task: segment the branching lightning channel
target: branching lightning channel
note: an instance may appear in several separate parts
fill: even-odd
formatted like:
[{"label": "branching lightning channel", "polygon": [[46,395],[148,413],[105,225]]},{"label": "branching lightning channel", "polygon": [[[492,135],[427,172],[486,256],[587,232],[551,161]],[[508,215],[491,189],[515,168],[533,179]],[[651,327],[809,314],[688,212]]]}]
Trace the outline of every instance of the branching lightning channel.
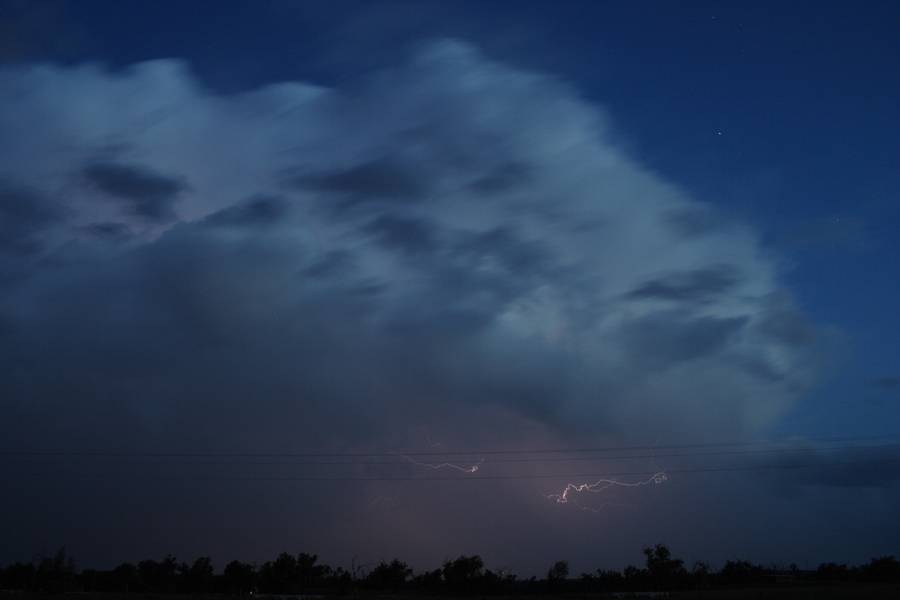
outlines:
[{"label": "branching lightning channel", "polygon": [[[545,495],[546,499],[553,500],[559,504],[568,504],[573,498],[572,494],[587,493],[600,493],[608,489],[615,487],[623,487],[632,488],[650,485],[657,485],[668,481],[668,475],[664,472],[660,471],[655,473],[647,479],[635,482],[625,482],[614,479],[601,479],[595,482],[573,483],[568,483],[562,491]],[[577,501],[572,503],[577,505]]]},{"label": "branching lightning channel", "polygon": [[447,462],[439,463],[428,463],[419,461],[407,455],[399,455],[412,464],[434,470],[448,469],[470,474],[476,473],[484,462],[483,458],[479,459],[476,463],[469,465],[461,465]]}]

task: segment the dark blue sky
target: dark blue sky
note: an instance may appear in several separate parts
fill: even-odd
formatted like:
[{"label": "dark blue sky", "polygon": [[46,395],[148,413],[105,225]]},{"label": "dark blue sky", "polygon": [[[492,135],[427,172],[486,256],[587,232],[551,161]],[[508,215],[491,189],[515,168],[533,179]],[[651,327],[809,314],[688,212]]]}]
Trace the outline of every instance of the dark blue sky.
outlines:
[{"label": "dark blue sky", "polygon": [[[395,397],[467,395],[468,407],[510,408],[527,423],[508,430],[512,443],[536,421],[556,434],[585,435],[581,399],[561,408],[544,400],[559,381],[588,381],[565,355],[505,351],[504,342],[479,346],[485,364],[510,359],[508,372],[472,374],[462,362],[449,367],[442,344],[463,344],[465,336],[513,305],[511,298],[532,298],[524,290],[537,280],[577,296],[593,283],[553,278],[547,265],[559,257],[591,255],[550,238],[527,239],[528,212],[483,212],[485,222],[499,225],[449,243],[439,210],[431,221],[415,209],[403,213],[380,196],[446,193],[438,184],[456,176],[447,148],[465,149],[466,159],[485,168],[476,195],[504,187],[506,179],[533,176],[560,194],[561,210],[590,228],[591,211],[580,213],[577,194],[591,195],[592,189],[570,189],[553,174],[634,198],[634,211],[662,212],[659,206],[675,205],[659,182],[672,183],[692,200],[714,208],[723,219],[755,232],[752,260],[740,236],[735,246],[704,246],[697,257],[680,258],[674,270],[665,247],[666,239],[647,240],[655,250],[644,253],[630,239],[598,243],[601,251],[622,252],[622,265],[634,259],[647,274],[672,270],[672,276],[651,280],[615,298],[671,300],[680,294],[696,294],[693,309],[661,311],[612,332],[623,348],[643,349],[639,362],[651,369],[675,369],[684,360],[718,352],[792,397],[786,413],[766,421],[762,436],[820,437],[896,435],[900,420],[900,2],[0,2],[0,62],[14,75],[4,80],[20,86],[20,71],[44,62],[64,69],[30,81],[43,116],[84,111],[84,138],[61,125],[35,137],[34,148],[52,138],[53,148],[84,145],[73,165],[52,164],[48,173],[66,173],[55,192],[0,172],[4,202],[34,199],[77,188],[79,194],[130,201],[128,218],[110,222],[112,209],[96,199],[82,200],[91,208],[67,227],[84,237],[119,236],[135,243],[127,252],[68,239],[53,247],[61,217],[53,209],[10,212],[9,230],[0,224],[0,285],[11,289],[9,306],[0,303],[0,335],[5,323],[33,345],[21,357],[0,336],[0,350],[14,354],[20,377],[8,387],[20,394],[16,403],[32,393],[28,378],[50,369],[49,386],[75,389],[98,403],[130,389],[136,408],[109,403],[97,427],[107,422],[145,434],[143,449],[166,437],[153,438],[154,428],[186,410],[186,423],[216,404],[158,406],[160,396],[199,395],[222,389],[246,389],[272,399],[273,406],[294,381],[278,350],[300,352],[315,371],[330,372],[336,362],[363,361],[374,349],[401,362],[435,358],[397,389],[368,371],[354,375],[367,384],[371,403],[348,402],[360,416],[350,437],[363,448],[411,440],[385,434],[379,421],[379,394],[390,394],[385,414],[402,414],[409,407]],[[247,142],[247,155],[267,144],[253,132],[269,126],[243,112],[242,93],[293,80],[341,91],[349,100],[311,108],[314,130],[322,121],[322,139],[304,129],[302,161],[281,166],[264,190],[231,153],[202,164],[203,138],[185,144],[184,168],[168,156],[182,151],[133,126],[130,115],[105,116],[102,103],[115,95],[114,80],[141,91],[125,98],[150,107],[189,106],[179,125],[192,140],[194,123],[220,122],[220,130],[235,127],[220,143]],[[309,243],[327,256],[303,273],[341,273],[311,300],[317,324],[301,334],[334,342],[319,356],[243,305],[253,304],[223,282],[248,277],[274,299],[286,251],[275,229],[237,250],[208,229],[243,220],[272,224],[289,211],[280,203],[296,194],[354,196],[340,204],[341,219],[324,219]],[[554,127],[538,121],[558,110],[576,116],[560,119],[561,132],[571,123],[587,123],[580,107],[595,107],[607,119],[602,148],[627,158],[620,188],[602,177],[579,179],[578,165],[559,165],[551,155],[535,158],[492,137],[514,140],[519,128],[537,137]],[[509,98],[501,84],[483,91],[505,108],[502,114],[518,115],[514,92],[549,90],[546,110],[529,106],[522,113],[537,120],[516,127],[515,116],[468,117],[493,104],[465,94],[468,72],[496,82],[514,72],[542,73],[537,88],[513,82]],[[686,416],[745,435],[757,416],[753,399],[712,409],[679,379],[666,380]],[[706,295],[725,291],[729,302],[744,302],[738,280],[794,299],[789,309],[705,313],[712,302]],[[353,391],[346,377],[298,376],[312,398],[310,413],[329,410]],[[353,254],[371,242],[401,256],[393,281],[420,281],[401,297],[387,293],[380,268]],[[788,529],[795,538],[820,526],[809,516],[819,510],[838,520],[850,485],[838,476],[821,477],[837,490],[821,506],[798,512]],[[605,418],[633,424],[643,410],[625,382],[602,379],[599,394],[619,395],[629,400],[589,414],[605,425]],[[477,433],[458,435],[439,422],[458,412],[451,404],[412,410],[410,421],[462,444],[484,447]],[[345,348],[363,299],[380,297],[386,327]],[[894,532],[873,534],[879,512],[849,526],[861,541],[847,551],[849,560],[889,546]],[[256,349],[254,330],[275,343],[251,359],[225,350],[218,339],[223,321],[241,336],[245,348]],[[463,271],[478,271],[474,257],[483,251],[519,274],[510,280],[469,280]],[[123,335],[96,339],[88,325],[111,317],[98,313],[119,291],[131,304],[112,317]],[[246,448],[261,441],[237,433],[244,410],[236,401],[222,409],[221,429]],[[19,263],[3,254],[6,234],[17,250],[44,234],[42,262]],[[202,357],[195,373],[207,373],[202,383],[159,356],[180,356],[181,348],[212,349],[186,355]],[[135,75],[130,65],[156,59],[175,59],[188,65],[189,73],[179,75],[169,65],[153,75]],[[768,515],[787,508],[783,497],[754,503],[747,522],[765,524]],[[759,335],[771,335],[755,355],[730,334],[758,323]],[[242,374],[239,384],[207,383],[218,358]],[[203,183],[210,172],[223,173],[221,188],[233,184],[249,197],[209,200],[210,190],[219,192],[216,181]],[[33,148],[14,117],[0,123],[17,137],[9,153],[26,155]],[[342,227],[374,216],[351,245],[330,241]],[[78,370],[109,361],[115,385],[101,385]],[[85,416],[58,421],[75,445],[86,437]],[[84,63],[98,63],[112,70],[53,86]],[[226,448],[213,419],[196,439],[204,448]],[[171,324],[179,341],[159,340],[171,317],[161,306],[191,323],[188,331]],[[42,414],[19,406],[23,437],[30,426],[38,437]],[[768,365],[817,363],[809,380]],[[472,293],[447,310],[421,309],[428,301]],[[742,395],[744,371],[729,373],[723,392]],[[437,40],[455,39],[479,53],[477,59],[456,47],[427,50]],[[419,127],[431,137],[418,154],[406,135]],[[662,435],[652,423],[645,434],[615,437],[648,443]],[[716,263],[715,251],[723,252],[722,262],[734,261],[747,268],[736,276]],[[688,432],[718,439],[706,429],[676,431],[671,442],[690,441]],[[74,94],[71,110],[55,108],[53,93]],[[57,313],[60,304],[47,299],[63,292],[79,301]],[[696,546],[696,552],[735,550],[734,542]],[[32,543],[39,535],[23,524],[15,540]],[[280,145],[289,128],[259,135]],[[437,384],[427,374],[440,373],[465,383]],[[171,434],[170,442],[184,447],[188,427]],[[210,258],[226,256],[236,264],[232,273]],[[753,539],[747,547],[762,557],[766,540]],[[485,59],[505,65],[502,71],[482,70]],[[798,544],[789,547],[815,561],[819,556]],[[516,398],[480,403],[481,394]],[[207,116],[232,99],[237,107]],[[50,316],[23,306],[54,307]],[[814,347],[797,350],[816,330]],[[235,539],[209,536],[230,549]],[[410,105],[412,118],[391,109]],[[472,309],[486,297],[498,304]],[[79,263],[68,272],[61,256]],[[769,268],[777,272],[777,286],[767,279]],[[542,255],[543,242],[560,255]],[[683,239],[672,236],[672,257]],[[411,56],[431,57],[409,66]],[[667,532],[662,515],[653,523]],[[140,148],[134,155],[113,148]],[[765,481],[774,490],[784,481]]]}]

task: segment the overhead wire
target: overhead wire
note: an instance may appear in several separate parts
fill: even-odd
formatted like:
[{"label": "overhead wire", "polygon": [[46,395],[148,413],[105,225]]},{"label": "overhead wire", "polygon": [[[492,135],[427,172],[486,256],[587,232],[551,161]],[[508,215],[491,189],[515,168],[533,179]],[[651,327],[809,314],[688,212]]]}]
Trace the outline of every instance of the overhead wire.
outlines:
[{"label": "overhead wire", "polygon": [[648,451],[655,452],[670,450],[733,448],[769,445],[832,443],[848,443],[883,440],[900,440],[900,435],[879,435],[872,436],[801,438],[774,440],[641,445],[563,448],[559,447],[526,449],[522,448],[508,449],[489,448],[469,450],[421,451],[404,451],[392,450],[341,452],[307,451],[302,452],[280,451],[166,451],[45,449],[0,449],[0,457],[98,457],[121,458],[377,458],[411,456],[415,457],[468,456],[478,457],[483,456],[602,453],[621,451]]}]

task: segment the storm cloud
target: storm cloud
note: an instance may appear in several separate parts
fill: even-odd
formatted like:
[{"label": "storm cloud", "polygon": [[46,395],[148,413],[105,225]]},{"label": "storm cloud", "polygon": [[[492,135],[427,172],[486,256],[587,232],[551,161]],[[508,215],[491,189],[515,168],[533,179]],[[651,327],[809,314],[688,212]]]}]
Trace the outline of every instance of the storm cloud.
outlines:
[{"label": "storm cloud", "polygon": [[138,166],[101,162],[90,164],[83,169],[83,176],[87,182],[101,192],[125,203],[130,212],[140,217],[155,221],[168,221],[175,218],[173,205],[185,188],[184,184],[176,179],[167,177]]},{"label": "storm cloud", "polygon": [[[194,387],[210,377],[215,360],[250,364],[274,385],[295,390],[292,411],[339,405],[395,415],[399,407],[414,403],[420,413],[502,406],[565,434],[568,426],[620,433],[638,429],[633,408],[643,406],[640,428],[673,438],[745,434],[774,421],[812,381],[815,361],[808,348],[814,328],[786,330],[784,324],[802,321],[779,284],[776,269],[747,228],[686,238],[670,229],[671,214],[702,214],[704,207],[618,149],[605,132],[605,116],[555,80],[493,63],[463,44],[448,42],[434,44],[404,67],[353,90],[325,89],[292,82],[232,96],[214,96],[192,78],[186,66],[169,61],[142,64],[120,73],[89,67],[6,70],[1,79],[24,92],[3,102],[28,115],[36,130],[26,141],[6,134],[4,178],[24,181],[45,204],[12,192],[3,195],[3,211],[17,216],[4,231],[3,247],[37,250],[36,235],[63,211],[67,223],[42,248],[54,266],[36,270],[1,306],[23,337],[5,350],[32,372],[48,365],[65,370],[84,394],[87,411],[98,391],[89,369],[105,364],[114,382],[122,371],[114,362],[136,353],[148,359],[130,364],[122,402],[137,413],[191,410],[201,400],[174,392],[163,399],[146,390],[159,375],[152,365],[162,360]],[[92,185],[67,187],[64,172],[46,159],[65,137],[66,159]],[[97,251],[96,239],[128,231],[136,236],[119,249]],[[115,162],[90,159],[115,139],[128,140]],[[98,122],[76,109],[83,104],[98,105],[105,118]],[[53,353],[82,342],[88,349],[79,357]],[[264,360],[250,349],[268,347],[281,359]],[[353,269],[325,268],[337,256]],[[293,364],[288,374],[276,368],[289,355]],[[677,370],[677,392],[665,384]]]},{"label": "storm cloud", "polygon": [[[465,43],[435,42],[401,66],[344,89],[289,82],[228,96],[211,92],[178,61],[155,61],[112,72],[97,65],[8,67],[0,71],[0,87],[18,92],[0,97],[0,180],[23,183],[0,188],[0,276],[27,271],[28,277],[10,278],[0,304],[0,359],[11,367],[0,385],[6,416],[0,429],[11,447],[367,449],[415,447],[437,437],[448,447],[534,447],[582,438],[639,441],[716,440],[757,435],[775,424],[816,381],[819,330],[797,307],[753,230],[736,222],[722,227],[708,207],[645,167],[613,140],[605,113],[556,79],[493,62]],[[344,519],[347,499],[319,507],[324,524]]]}]

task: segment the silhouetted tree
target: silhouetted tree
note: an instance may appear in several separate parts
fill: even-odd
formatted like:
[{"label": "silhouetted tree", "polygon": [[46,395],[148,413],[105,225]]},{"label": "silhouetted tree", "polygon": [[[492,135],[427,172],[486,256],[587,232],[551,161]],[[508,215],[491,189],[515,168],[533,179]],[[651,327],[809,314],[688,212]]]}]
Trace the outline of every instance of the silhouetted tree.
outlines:
[{"label": "silhouetted tree", "polygon": [[351,591],[354,585],[352,573],[341,567],[338,567],[332,571],[328,581],[331,588],[341,595],[345,595]]},{"label": "silhouetted tree", "polygon": [[874,558],[866,565],[861,568],[862,574],[865,579],[872,581],[896,581],[900,580],[900,562],[893,556],[885,556],[878,558]]},{"label": "silhouetted tree", "polygon": [[442,570],[443,578],[448,588],[454,591],[459,591],[464,592],[471,591],[482,577],[484,572],[484,567],[483,562],[480,556],[475,555],[473,556],[461,556],[454,560],[445,562]]},{"label": "silhouetted tree", "polygon": [[413,579],[413,584],[417,589],[431,591],[436,591],[441,588],[443,581],[443,573],[442,569],[429,570],[417,575]]},{"label": "silhouetted tree", "polygon": [[151,592],[161,593],[165,592],[170,593],[175,592],[177,588],[177,579],[179,567],[176,558],[172,555],[167,555],[161,561],[147,560],[141,561],[138,565],[138,572],[143,590]]},{"label": "silhouetted tree", "polygon": [[597,586],[597,590],[604,592],[623,588],[624,578],[621,572],[613,570],[608,570],[598,569],[596,573],[595,579]]},{"label": "silhouetted tree", "polygon": [[567,579],[569,575],[569,565],[567,561],[556,561],[551,567],[548,572],[547,579],[550,581],[559,581]]},{"label": "silhouetted tree", "polygon": [[760,566],[754,565],[747,561],[732,561],[728,560],[720,572],[720,577],[724,583],[731,585],[745,585],[761,578],[764,571]]},{"label": "silhouetted tree", "polygon": [[644,548],[643,552],[646,558],[646,568],[655,585],[658,589],[675,585],[679,579],[683,577],[686,573],[681,559],[676,559],[672,558],[671,553],[668,547],[658,543],[657,546]]},{"label": "silhouetted tree", "polygon": [[252,591],[256,586],[257,573],[254,565],[234,560],[227,564],[223,573],[223,581],[226,591],[232,594],[246,595]]},{"label": "silhouetted tree", "polygon": [[262,591],[270,593],[289,593],[295,591],[298,570],[296,558],[287,553],[281,553],[274,561],[264,563],[260,569],[259,576],[259,583]]},{"label": "silhouetted tree", "polygon": [[195,594],[212,592],[214,572],[210,557],[198,557],[190,567],[183,565],[181,572],[182,578],[184,582],[184,591]]},{"label": "silhouetted tree", "polygon": [[631,589],[646,587],[651,581],[648,571],[629,564],[623,571],[623,581],[624,587]]},{"label": "silhouetted tree", "polygon": [[547,578],[548,587],[553,590],[557,590],[569,576],[569,566],[567,561],[557,561],[548,569]]},{"label": "silhouetted tree", "polygon": [[579,588],[582,593],[589,593],[597,590],[598,588],[597,582],[594,574],[590,573],[583,572],[579,577],[579,581],[580,585]]},{"label": "silhouetted tree", "polygon": [[[534,577],[520,581],[506,571],[486,569],[481,558],[476,555],[447,560],[440,569],[424,572],[415,576],[407,564],[398,559],[379,563],[361,583],[364,588],[385,592],[412,590],[419,592],[516,596],[545,593],[548,588],[556,592],[577,592],[585,594],[641,591],[653,584],[659,588],[684,589],[690,585],[698,590],[718,585],[735,586],[749,585],[796,584],[806,581],[849,581],[900,582],[900,562],[893,556],[874,558],[866,565],[851,567],[845,564],[822,563],[814,573],[801,572],[795,565],[763,567],[746,561],[728,561],[719,573],[712,572],[706,563],[697,562],[688,574],[681,560],[673,557],[665,544],[644,548],[646,568],[629,565],[623,572],[598,570],[594,573],[583,573],[578,582],[570,580],[568,564],[564,561],[554,562],[543,581]],[[16,564],[0,569],[0,589],[43,593],[90,592],[124,593],[131,592],[156,594],[177,593],[205,594],[219,592],[244,595],[258,589],[265,593],[346,595],[359,593],[360,580],[356,573],[319,563],[317,555],[304,553],[293,555],[283,553],[257,570],[254,565],[233,561],[226,566],[222,575],[217,578],[209,557],[201,557],[189,564],[179,562],[170,554],[160,561],[146,560],[135,565],[124,563],[109,571],[87,569],[78,573],[73,559],[61,548],[54,556],[37,559],[31,564]]]},{"label": "silhouetted tree", "polygon": [[818,567],[815,574],[815,579],[826,581],[844,581],[850,578],[851,572],[846,564],[838,564],[830,562],[821,564]]},{"label": "silhouetted tree", "polygon": [[315,586],[321,585],[324,581],[331,573],[331,569],[328,565],[317,564],[318,556],[315,554],[299,553],[296,560],[297,572],[301,592]]},{"label": "silhouetted tree", "polygon": [[480,588],[482,592],[492,594],[497,594],[505,592],[510,593],[516,584],[516,576],[502,569],[495,571],[486,568],[480,582]]},{"label": "silhouetted tree", "polygon": [[65,548],[60,548],[53,557],[44,557],[39,563],[36,571],[35,586],[38,591],[58,593],[72,590],[76,572],[74,560],[66,552]]},{"label": "silhouetted tree", "polygon": [[258,581],[262,591],[270,593],[294,593],[303,592],[312,587],[323,585],[331,574],[333,570],[327,565],[317,564],[318,556],[314,554],[300,553],[295,557],[287,553],[282,553],[275,561],[264,563],[260,569]]},{"label": "silhouetted tree", "polygon": [[141,582],[139,575],[138,567],[130,563],[122,563],[115,568],[112,572],[111,582],[114,587],[113,591],[122,592],[127,593],[131,591],[139,591]]},{"label": "silhouetted tree", "polygon": [[35,587],[36,571],[34,564],[25,564],[17,562],[7,567],[2,574],[2,580],[0,580],[0,588],[10,590],[19,590],[24,591],[33,589]]},{"label": "silhouetted tree", "polygon": [[412,575],[412,571],[407,564],[397,559],[393,559],[390,563],[382,562],[373,569],[368,575],[366,579],[366,584],[373,589],[383,590],[388,589],[396,591],[403,586]]},{"label": "silhouetted tree", "polygon": [[704,589],[709,587],[710,577],[710,568],[708,564],[702,561],[696,561],[692,569],[691,574],[693,581],[693,586],[697,589]]}]

